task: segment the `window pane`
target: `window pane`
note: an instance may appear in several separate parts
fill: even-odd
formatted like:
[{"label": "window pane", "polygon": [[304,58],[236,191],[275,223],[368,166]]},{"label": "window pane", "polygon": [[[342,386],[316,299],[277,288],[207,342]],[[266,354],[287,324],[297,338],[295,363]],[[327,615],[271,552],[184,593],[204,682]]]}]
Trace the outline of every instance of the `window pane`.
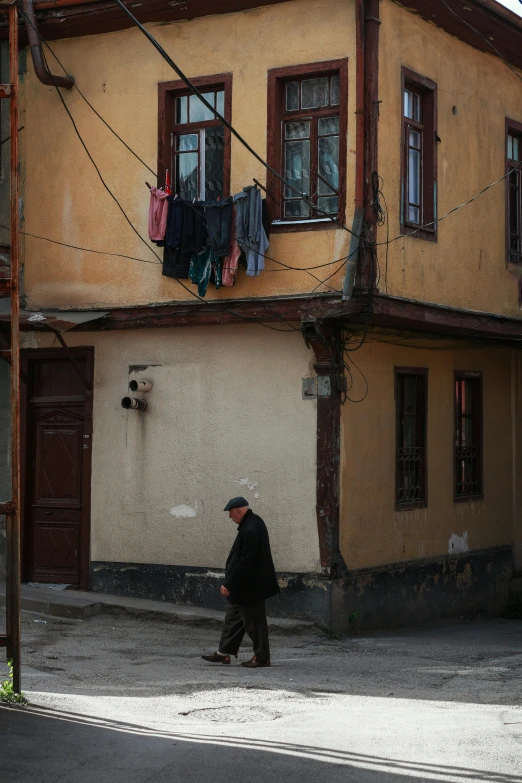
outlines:
[{"label": "window pane", "polygon": [[418,150],[410,149],[409,152],[409,179],[408,183],[409,189],[409,203],[415,205],[420,205],[420,154]]},{"label": "window pane", "polygon": [[509,178],[509,214],[508,218],[509,228],[509,247],[511,251],[519,252],[521,248],[520,245],[520,220],[519,216],[521,211],[520,175],[519,171],[511,171]]},{"label": "window pane", "polygon": [[330,105],[340,105],[340,78],[339,74],[335,74],[337,75],[332,76],[330,82]]},{"label": "window pane", "polygon": [[417,93],[413,93],[413,119],[418,122],[421,122],[421,104],[420,97]]},{"label": "window pane", "polygon": [[321,78],[302,80],[302,92],[301,109],[309,109],[321,107],[328,105],[328,77],[323,77]]},{"label": "window pane", "polygon": [[285,123],[285,135],[286,139],[309,138],[310,134],[310,121],[304,121],[302,122],[295,122]]},{"label": "window pane", "polygon": [[409,132],[409,145],[418,149],[420,149],[421,139],[421,134],[415,131],[411,130]]},{"label": "window pane", "polygon": [[408,222],[418,224],[420,224],[420,208],[416,207],[410,205],[408,211]]},{"label": "window pane", "polygon": [[413,93],[409,90],[404,90],[404,116],[407,118],[413,119]]},{"label": "window pane", "polygon": [[[301,141],[290,141],[285,143],[285,179],[301,193],[308,195],[310,191],[310,140],[303,140]],[[285,187],[285,197],[295,197],[296,193],[287,187]]]},{"label": "window pane", "polygon": [[318,124],[318,132],[319,136],[335,134],[339,134],[339,116],[334,118],[323,118],[319,119]]},{"label": "window pane", "polygon": [[325,194],[330,194],[332,190],[337,191],[339,187],[339,137],[337,136],[318,138],[318,174],[331,185],[331,189],[320,179],[318,179],[318,193],[322,195]]},{"label": "window pane", "polygon": [[508,133],[507,140],[507,157],[509,160],[513,160],[513,138],[514,137],[509,134]]},{"label": "window pane", "polygon": [[178,195],[188,200],[198,198],[198,152],[176,154],[176,185],[175,189]]},{"label": "window pane", "polygon": [[198,134],[184,134],[176,137],[176,151],[183,151],[198,150]]},{"label": "window pane", "polygon": [[300,200],[286,200],[284,206],[284,216],[288,218],[292,217],[295,218],[307,218],[310,216],[310,212],[309,208],[307,204]]},{"label": "window pane", "polygon": [[[331,197],[321,197],[317,199],[317,206],[322,210],[330,214],[338,214],[338,199],[335,195]],[[322,213],[317,213],[317,217],[320,218],[325,217]]]},{"label": "window pane", "polygon": [[187,96],[183,96],[176,99],[176,124],[183,124],[187,122],[188,118],[188,100]]},{"label": "window pane", "polygon": [[513,137],[513,160],[517,162],[521,161],[520,160],[519,152],[520,144],[520,139],[517,137]]},{"label": "window pane", "polygon": [[220,91],[216,93],[216,108],[219,113],[223,116],[224,116],[224,91]]},{"label": "window pane", "polygon": [[216,200],[223,197],[224,193],[224,130],[223,126],[205,128],[205,143],[204,176],[205,190],[204,197],[208,200]]},{"label": "window pane", "polygon": [[299,109],[299,82],[289,82],[286,86],[286,108],[288,111],[297,110]]},{"label": "window pane", "polygon": [[[189,103],[190,123],[201,122],[214,119],[214,115],[200,100],[196,95],[191,95],[189,98]],[[203,97],[212,105],[215,105],[215,92],[210,92],[208,93],[202,93]]]}]

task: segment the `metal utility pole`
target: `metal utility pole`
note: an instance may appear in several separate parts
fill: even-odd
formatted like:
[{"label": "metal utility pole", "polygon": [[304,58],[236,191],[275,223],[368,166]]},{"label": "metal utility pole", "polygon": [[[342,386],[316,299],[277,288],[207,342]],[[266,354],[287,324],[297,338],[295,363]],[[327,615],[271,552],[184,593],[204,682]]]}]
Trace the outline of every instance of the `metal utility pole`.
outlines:
[{"label": "metal utility pole", "polygon": [[7,358],[11,366],[11,419],[12,441],[12,495],[11,502],[0,503],[0,513],[6,514],[6,547],[6,635],[0,635],[0,647],[7,647],[7,657],[13,660],[13,685],[15,692],[21,693],[20,582],[20,520],[21,504],[20,481],[20,358],[19,241],[18,100],[18,12],[16,4],[0,2],[0,12],[9,14],[9,57],[10,69],[9,84],[0,84],[0,99],[9,99],[10,105],[10,216],[11,244],[10,261],[11,267],[10,278],[0,280],[0,292],[4,294],[10,293],[11,307],[11,343]]}]

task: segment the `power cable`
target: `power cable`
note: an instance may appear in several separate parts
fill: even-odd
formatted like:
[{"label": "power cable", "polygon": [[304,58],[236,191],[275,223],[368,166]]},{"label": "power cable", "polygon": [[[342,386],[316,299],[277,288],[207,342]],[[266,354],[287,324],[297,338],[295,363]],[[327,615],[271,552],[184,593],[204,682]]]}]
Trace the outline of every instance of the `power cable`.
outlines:
[{"label": "power cable", "polygon": [[458,205],[450,210],[440,217],[408,233],[398,235],[383,242],[379,242],[375,243],[375,247],[381,246],[386,244],[390,244],[395,241],[412,236],[421,230],[437,224],[450,215],[478,199],[482,195],[490,189],[504,180],[522,166],[522,160],[517,165],[512,167],[508,172],[498,179],[490,183],[486,186],[474,196],[468,200]]},{"label": "power cable", "polygon": [[[96,171],[101,182],[122,213],[125,219],[134,232],[158,260],[160,264],[162,263],[160,258],[152,249],[148,243],[136,228],[117,199],[107,185],[99,169],[90,152],[79,131],[72,115],[66,104],[53,76],[51,72],[50,73],[55,88],[77,135],[84,149]],[[261,323],[257,319],[252,319],[230,310],[222,309],[221,312],[232,314],[235,317],[256,323],[276,331],[301,331],[293,327],[288,330],[284,330]],[[189,287],[176,278],[177,283],[187,291],[193,297],[205,304],[209,304],[209,302],[193,292]],[[22,12],[23,17],[28,20],[31,25],[35,29],[30,19]],[[282,315],[280,320],[285,321]]]},{"label": "power cable", "polygon": [[121,0],[114,0],[136,26],[152,44],[168,64],[191,91],[203,104],[238,140],[255,158],[261,164],[286,187],[299,196],[304,203],[311,207],[314,212],[323,215],[349,233],[361,238],[340,220],[313,204],[306,195],[288,181],[262,158],[230,123],[212,106],[172,59],[158,42],[134,16]]},{"label": "power cable", "polygon": [[448,10],[452,14],[481,38],[482,38],[504,63],[516,77],[522,81],[522,77],[501,54],[491,41],[479,31],[475,28],[465,19],[456,12],[445,0],[441,0],[442,3]]},{"label": "power cable", "polygon": [[[154,177],[157,177],[157,173],[132,149],[118,133],[114,130],[104,118],[89,101],[77,85],[76,80],[73,85],[73,87],[79,94],[84,101],[89,107],[110,131],[127,149]],[[41,35],[38,29],[31,25],[38,35],[40,40],[49,51],[67,76],[69,75],[66,69],[46,40]]]}]

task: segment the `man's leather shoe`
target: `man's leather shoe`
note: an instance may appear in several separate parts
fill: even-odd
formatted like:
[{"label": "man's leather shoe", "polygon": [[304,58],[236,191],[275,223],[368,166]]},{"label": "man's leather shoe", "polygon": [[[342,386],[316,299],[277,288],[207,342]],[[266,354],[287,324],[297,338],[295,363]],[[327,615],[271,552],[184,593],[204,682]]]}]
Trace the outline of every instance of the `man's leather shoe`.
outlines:
[{"label": "man's leather shoe", "polygon": [[231,660],[230,655],[221,655],[216,652],[210,655],[201,655],[201,658],[206,661],[213,663],[230,664]]},{"label": "man's leather shoe", "polygon": [[270,664],[270,659],[263,661],[259,660],[255,655],[251,660],[241,663],[241,667],[242,666],[246,668],[255,668],[270,667],[271,663]]}]

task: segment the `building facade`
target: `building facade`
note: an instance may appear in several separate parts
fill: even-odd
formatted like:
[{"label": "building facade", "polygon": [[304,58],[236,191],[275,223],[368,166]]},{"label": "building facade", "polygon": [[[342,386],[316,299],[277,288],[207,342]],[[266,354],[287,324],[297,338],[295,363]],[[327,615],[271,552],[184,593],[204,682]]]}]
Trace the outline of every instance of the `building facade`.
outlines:
[{"label": "building facade", "polygon": [[[218,14],[210,3],[172,4],[150,0],[131,10],[241,138],[237,137],[204,106],[122,11],[95,1],[82,6],[34,1],[34,21],[65,71],[46,49],[51,73],[71,73],[76,87],[60,90],[37,79],[28,48],[21,52],[24,305],[24,578],[29,581],[66,582],[89,589],[220,607],[220,576],[235,533],[222,509],[228,497],[243,493],[268,524],[282,591],[271,611],[310,618],[337,628],[379,627],[500,609],[514,571],[522,569],[521,483],[517,449],[521,401],[520,267],[522,252],[522,21],[491,0],[471,0],[472,20],[459,20],[441,3],[345,0],[223,3]],[[165,187],[167,176],[186,202],[224,200],[250,186],[262,185],[269,241],[261,274],[250,276],[240,266],[233,287],[210,285],[202,298],[190,279],[162,274],[163,249],[148,240],[149,184]],[[122,397],[147,400],[146,411],[123,409]],[[132,381],[150,381],[149,392],[132,392]],[[496,42],[496,53],[482,37],[487,31]]]}]

